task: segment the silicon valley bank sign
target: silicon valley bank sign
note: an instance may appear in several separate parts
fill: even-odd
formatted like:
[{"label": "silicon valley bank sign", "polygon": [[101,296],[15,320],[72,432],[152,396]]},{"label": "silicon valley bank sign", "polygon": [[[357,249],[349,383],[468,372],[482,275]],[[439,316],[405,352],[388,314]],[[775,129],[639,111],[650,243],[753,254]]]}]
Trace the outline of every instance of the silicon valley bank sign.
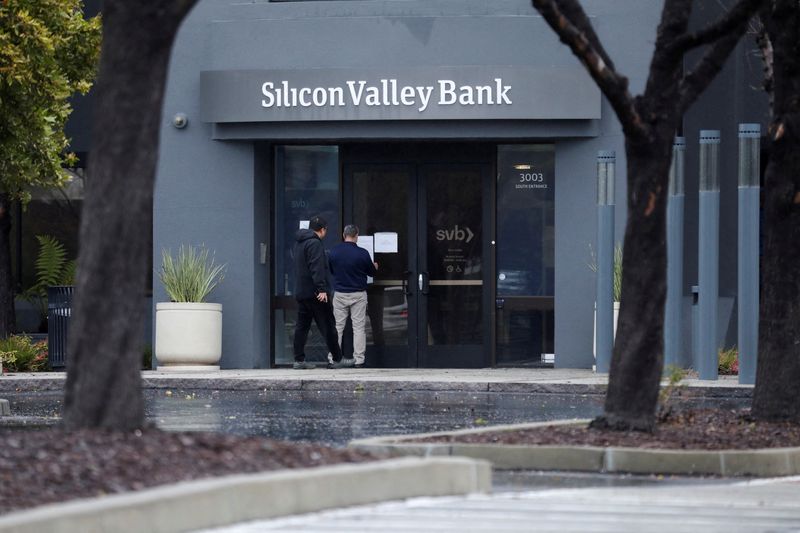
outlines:
[{"label": "silicon valley bank sign", "polygon": [[253,122],[388,120],[538,119],[600,119],[600,92],[582,69],[498,67],[422,67],[401,69],[343,69],[202,71],[200,79],[201,119],[214,123]]}]

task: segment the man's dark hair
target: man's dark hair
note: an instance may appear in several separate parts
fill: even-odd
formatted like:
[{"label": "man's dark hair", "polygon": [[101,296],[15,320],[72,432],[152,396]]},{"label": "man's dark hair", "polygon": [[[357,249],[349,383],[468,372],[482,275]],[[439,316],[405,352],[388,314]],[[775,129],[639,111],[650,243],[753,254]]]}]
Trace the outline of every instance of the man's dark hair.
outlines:
[{"label": "man's dark hair", "polygon": [[309,224],[309,228],[313,231],[320,231],[323,229],[327,229],[328,225],[324,218],[320,216],[315,216],[310,219]]},{"label": "man's dark hair", "polygon": [[344,227],[343,233],[344,237],[346,237],[353,238],[358,236],[359,234],[359,230],[357,226],[353,224],[349,224]]}]

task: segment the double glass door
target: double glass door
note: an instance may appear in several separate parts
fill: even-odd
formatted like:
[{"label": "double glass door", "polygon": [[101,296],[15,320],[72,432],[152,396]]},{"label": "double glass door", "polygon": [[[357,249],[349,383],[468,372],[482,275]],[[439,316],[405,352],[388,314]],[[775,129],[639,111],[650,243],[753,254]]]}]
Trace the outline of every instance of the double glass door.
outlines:
[{"label": "double glass door", "polygon": [[378,273],[368,288],[367,364],[379,367],[481,367],[490,365],[489,261],[490,251],[487,237],[491,192],[489,165],[478,163],[408,162],[399,164],[366,162],[345,164],[343,175],[343,224],[357,224],[362,236],[376,238],[375,261],[379,264]]}]

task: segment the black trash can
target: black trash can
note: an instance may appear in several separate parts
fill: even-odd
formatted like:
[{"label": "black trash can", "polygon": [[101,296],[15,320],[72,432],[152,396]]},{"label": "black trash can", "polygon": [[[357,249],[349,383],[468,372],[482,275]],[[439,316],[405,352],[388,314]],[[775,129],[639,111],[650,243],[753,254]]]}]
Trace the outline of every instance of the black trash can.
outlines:
[{"label": "black trash can", "polygon": [[66,366],[67,354],[67,344],[69,325],[70,321],[73,286],[52,286],[47,288],[48,308],[48,356],[50,367],[54,369],[62,369]]}]

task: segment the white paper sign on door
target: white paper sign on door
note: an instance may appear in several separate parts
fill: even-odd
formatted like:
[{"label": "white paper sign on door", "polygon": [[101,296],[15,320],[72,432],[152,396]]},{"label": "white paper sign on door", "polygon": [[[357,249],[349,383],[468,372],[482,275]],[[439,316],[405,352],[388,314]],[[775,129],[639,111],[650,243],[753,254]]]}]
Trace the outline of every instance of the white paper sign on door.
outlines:
[{"label": "white paper sign on door", "polygon": [[375,239],[374,250],[377,253],[398,253],[398,234],[395,232],[379,232],[374,235]]},{"label": "white paper sign on door", "polygon": [[[359,235],[357,241],[357,245],[362,248],[368,251],[371,259],[374,263],[374,241],[373,236],[365,236]],[[372,283],[373,279],[370,275],[367,278],[367,283]]]},{"label": "white paper sign on door", "polygon": [[299,223],[299,229],[309,229],[310,221],[308,220],[301,220]]}]

